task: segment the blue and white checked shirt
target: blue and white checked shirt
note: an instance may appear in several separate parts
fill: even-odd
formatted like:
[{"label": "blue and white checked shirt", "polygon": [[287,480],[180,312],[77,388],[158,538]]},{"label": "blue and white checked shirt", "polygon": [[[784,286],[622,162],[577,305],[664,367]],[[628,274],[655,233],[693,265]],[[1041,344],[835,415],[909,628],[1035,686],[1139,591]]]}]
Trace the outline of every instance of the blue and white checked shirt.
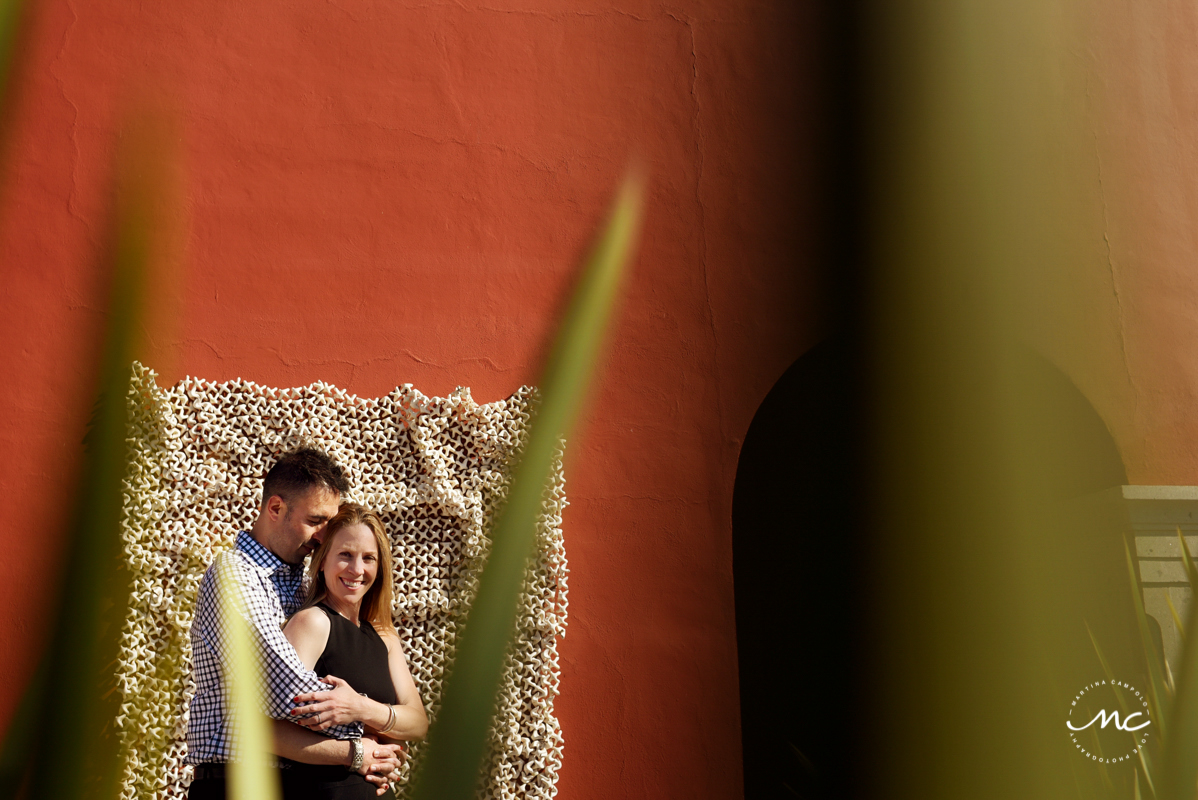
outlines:
[{"label": "blue and white checked shirt", "polygon": [[[290,713],[296,694],[332,689],[306,668],[282,632],[282,623],[301,606],[305,587],[303,565],[289,565],[245,532],[239,532],[234,550],[218,555],[222,574],[234,575],[238,581],[248,621],[258,643],[266,685],[263,695],[266,705],[263,712],[274,719],[294,719]],[[191,637],[196,692],[190,704],[186,763],[226,762],[231,761],[235,736],[226,711],[226,691],[222,675],[226,649],[225,623],[218,600],[217,583],[218,564],[214,563],[205,573],[199,589]],[[325,733],[339,740],[362,736],[361,723],[330,727]]]}]

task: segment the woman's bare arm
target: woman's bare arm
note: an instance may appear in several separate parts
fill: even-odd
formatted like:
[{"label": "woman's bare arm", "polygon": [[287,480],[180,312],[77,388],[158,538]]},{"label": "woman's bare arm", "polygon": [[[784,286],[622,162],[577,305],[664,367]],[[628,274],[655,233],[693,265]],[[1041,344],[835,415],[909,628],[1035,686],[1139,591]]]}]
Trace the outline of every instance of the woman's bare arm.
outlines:
[{"label": "woman's bare arm", "polygon": [[[388,664],[393,684],[399,703],[394,706],[395,714],[395,722],[391,729],[385,733],[379,732],[377,728],[372,729],[381,741],[409,741],[423,739],[427,733],[428,721],[426,713],[406,661],[398,634],[392,629],[381,633],[382,638],[388,649]],[[383,722],[379,727],[384,727],[387,722]]]}]

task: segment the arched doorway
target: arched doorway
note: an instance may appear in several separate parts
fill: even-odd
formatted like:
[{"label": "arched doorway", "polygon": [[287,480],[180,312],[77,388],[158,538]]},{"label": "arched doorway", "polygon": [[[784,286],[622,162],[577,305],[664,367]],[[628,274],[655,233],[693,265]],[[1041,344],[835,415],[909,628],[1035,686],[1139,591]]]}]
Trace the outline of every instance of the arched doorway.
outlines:
[{"label": "arched doorway", "polygon": [[759,407],[741,449],[733,500],[733,547],[746,799],[829,796],[826,786],[847,770],[850,714],[845,711],[853,696],[852,617],[853,590],[851,558],[855,548],[855,421],[848,353],[842,340],[828,340],[813,347],[782,375]]},{"label": "arched doorway", "polygon": [[[834,337],[814,346],[782,375],[759,407],[741,448],[733,499],[733,553],[746,799],[851,797],[854,769],[862,764],[854,750],[855,703],[859,698],[858,633],[870,602],[870,587],[861,585],[861,565],[869,556],[869,526],[861,516],[869,497],[868,442],[861,441],[870,409],[863,401],[854,349],[847,339]],[[1026,456],[1049,468],[1036,470],[1036,484],[1025,488],[1047,507],[1062,508],[1066,500],[1127,483],[1120,454],[1101,417],[1068,377],[1046,359],[1025,348],[1015,348],[1012,359],[1024,388],[1020,409],[1031,429],[1049,432],[1035,440]],[[1078,656],[1063,666],[1065,685],[1098,666],[1083,621],[1088,619],[1113,641],[1121,641],[1131,621],[1126,567],[1119,532],[1073,524],[1052,546],[1084,554],[1063,568],[1085,571],[1096,590],[1076,597],[1076,607],[1057,610],[1067,622],[1068,651]],[[1119,654],[1134,670],[1135,652]]]}]

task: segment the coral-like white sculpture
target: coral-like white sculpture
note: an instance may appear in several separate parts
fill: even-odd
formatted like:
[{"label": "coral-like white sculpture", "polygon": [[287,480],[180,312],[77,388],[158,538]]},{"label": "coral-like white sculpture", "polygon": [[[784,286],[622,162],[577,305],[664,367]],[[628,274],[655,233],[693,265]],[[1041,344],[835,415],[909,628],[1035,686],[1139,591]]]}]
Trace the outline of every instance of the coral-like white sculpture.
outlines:
[{"label": "coral-like white sculpture", "polygon": [[[444,398],[428,398],[407,384],[382,398],[364,400],[322,382],[298,389],[271,389],[240,380],[217,384],[189,378],[166,390],[158,388],[152,371],[135,362],[129,399],[129,471],[126,477],[122,531],[126,564],[132,573],[133,595],[124,628],[117,678],[123,699],[116,723],[127,757],[123,778],[123,799],[183,798],[192,772],[184,763],[187,707],[192,691],[189,632],[199,580],[217,553],[232,546],[237,531],[250,528],[259,507],[262,477],[278,455],[303,443],[321,447],[347,469],[353,486],[348,498],[382,511],[395,556],[395,614],[412,674],[432,719],[439,709],[444,675],[453,663],[455,636],[475,596],[478,577],[488,551],[492,516],[507,494],[512,458],[523,444],[536,391],[525,387],[506,400],[479,406],[463,388]],[[536,552],[527,570],[516,638],[509,656],[483,779],[482,798],[552,798],[562,757],[563,739],[553,708],[559,685],[557,639],[566,632],[567,570],[560,516],[566,502],[559,456],[538,527]],[[396,793],[402,798],[409,774],[407,766]]]}]

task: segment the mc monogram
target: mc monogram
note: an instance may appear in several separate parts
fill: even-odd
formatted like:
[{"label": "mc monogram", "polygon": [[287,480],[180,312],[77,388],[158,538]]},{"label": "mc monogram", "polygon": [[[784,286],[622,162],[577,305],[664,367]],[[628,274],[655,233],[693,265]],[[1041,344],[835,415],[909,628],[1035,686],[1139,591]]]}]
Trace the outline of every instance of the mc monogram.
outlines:
[{"label": "mc monogram", "polygon": [[1096,716],[1088,723],[1079,727],[1073,726],[1071,722],[1067,720],[1066,724],[1072,731],[1079,731],[1088,728],[1101,719],[1100,727],[1105,729],[1113,720],[1115,729],[1131,732],[1137,731],[1151,724],[1151,720],[1147,720],[1136,726],[1131,726],[1132,718],[1141,716],[1140,712],[1129,713],[1121,723],[1118,710],[1109,713],[1109,717],[1105,710],[1100,710]]}]

